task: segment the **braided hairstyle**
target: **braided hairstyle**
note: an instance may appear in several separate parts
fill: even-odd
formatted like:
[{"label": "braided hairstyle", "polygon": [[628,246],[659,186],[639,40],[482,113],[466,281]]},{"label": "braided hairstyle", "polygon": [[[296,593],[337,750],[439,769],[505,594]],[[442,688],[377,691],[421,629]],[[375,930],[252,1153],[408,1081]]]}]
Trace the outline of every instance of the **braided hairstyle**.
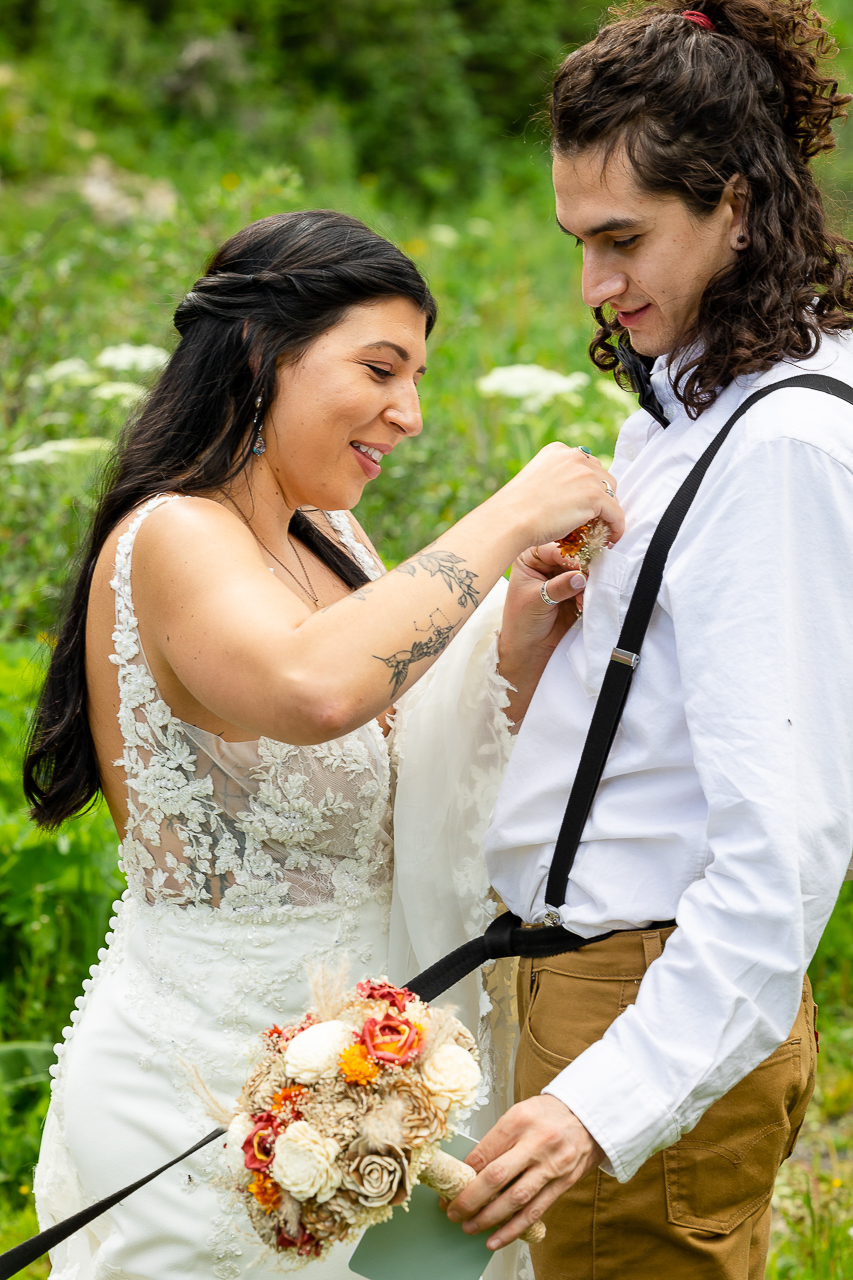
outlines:
[{"label": "braided hairstyle", "polygon": [[[94,803],[100,791],[100,777],[87,712],[85,636],[89,593],[95,564],[109,534],[131,511],[157,493],[205,494],[224,487],[244,470],[252,457],[254,401],[270,404],[275,395],[277,371],[283,360],[295,361],[315,339],[341,321],[350,307],[382,297],[407,297],[424,313],[429,336],[438,310],[426,283],[410,259],[355,218],[333,211],[318,210],[275,215],[253,223],[226,242],[213,257],[205,274],[179,304],[173,319],[182,339],[140,413],[130,421],[106,469],[100,498],[69,593],[46,680],[32,721],[22,781],[35,821],[50,829]],[[362,569],[299,510],[291,519],[290,530],[348,585],[355,588],[368,581]]]},{"label": "braided hairstyle", "polygon": [[[853,324],[852,243],[828,229],[825,208],[810,165],[813,158],[834,148],[833,120],[844,119],[852,95],[839,93],[836,79],[822,73],[821,62],[836,50],[810,0],[699,0],[689,12],[706,20],[698,23],[683,16],[683,0],[668,0],[623,10],[592,41],[571,53],[556,72],[549,111],[554,153],[571,157],[587,149],[599,149],[605,162],[623,145],[639,186],[648,192],[677,195],[698,218],[714,212],[730,179],[737,174],[748,184],[746,219],[749,241],[730,268],[716,276],[705,290],[695,327],[668,358],[679,367],[675,390],[691,416],[698,416],[735,377],[766,370],[782,359],[803,359],[818,349],[823,334],[848,330]],[[600,307],[593,311],[599,327],[589,350],[595,365],[626,382],[618,351],[620,341],[630,350],[629,334]]]}]

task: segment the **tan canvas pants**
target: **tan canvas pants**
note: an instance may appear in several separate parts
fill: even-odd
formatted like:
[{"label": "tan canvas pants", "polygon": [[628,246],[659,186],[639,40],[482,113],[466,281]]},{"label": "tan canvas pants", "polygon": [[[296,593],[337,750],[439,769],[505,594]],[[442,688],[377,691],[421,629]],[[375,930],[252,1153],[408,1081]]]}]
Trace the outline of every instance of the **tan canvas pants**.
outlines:
[{"label": "tan canvas pants", "polygon": [[[596,1170],[571,1189],[546,1212],[547,1240],[532,1250],[536,1280],[714,1280],[760,1280],[764,1275],[769,1237],[771,1193],[780,1162],[792,1152],[814,1085],[815,1061],[814,1008],[807,980],[800,1010],[789,1040],[706,1112],[696,1127],[674,1146],[650,1158],[627,1184]],[[522,1030],[516,1066],[516,1101],[537,1094],[562,1069],[595,1040],[636,997],[642,975],[661,952],[671,930],[625,933],[563,956],[519,962],[519,1014]]]}]

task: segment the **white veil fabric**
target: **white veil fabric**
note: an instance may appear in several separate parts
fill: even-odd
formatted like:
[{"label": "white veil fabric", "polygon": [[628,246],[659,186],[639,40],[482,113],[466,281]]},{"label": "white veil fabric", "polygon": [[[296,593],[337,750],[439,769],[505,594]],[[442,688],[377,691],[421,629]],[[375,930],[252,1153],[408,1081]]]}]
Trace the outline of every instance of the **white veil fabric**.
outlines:
[{"label": "white veil fabric", "polygon": [[[514,742],[504,710],[508,704],[507,683],[497,672],[497,638],[507,583],[501,579],[427,674],[397,703],[392,746],[397,775],[394,809],[395,873],[389,951],[389,978],[402,984],[456,948],[483,933],[503,905],[489,886],[482,850],[483,839]],[[504,960],[488,964],[451,988],[442,998],[478,1038],[485,1084],[477,1108],[464,1126],[471,1137],[481,1138],[512,1102],[511,1074],[517,1031],[514,961]],[[521,1280],[532,1275],[526,1248],[509,1248],[499,1252],[485,1273],[489,1280]]]}]

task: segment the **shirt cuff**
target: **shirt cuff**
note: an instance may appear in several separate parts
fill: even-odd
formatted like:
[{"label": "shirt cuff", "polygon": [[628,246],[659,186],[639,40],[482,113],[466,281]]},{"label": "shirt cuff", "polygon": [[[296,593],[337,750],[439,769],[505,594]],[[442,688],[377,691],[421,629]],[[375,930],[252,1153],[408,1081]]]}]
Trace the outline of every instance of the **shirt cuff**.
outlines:
[{"label": "shirt cuff", "polygon": [[640,1076],[618,1046],[601,1039],[589,1047],[542,1090],[563,1102],[577,1117],[603,1149],[606,1157],[600,1167],[621,1182],[627,1182],[650,1156],[676,1142],[681,1135],[678,1124],[668,1108],[664,1097]]}]

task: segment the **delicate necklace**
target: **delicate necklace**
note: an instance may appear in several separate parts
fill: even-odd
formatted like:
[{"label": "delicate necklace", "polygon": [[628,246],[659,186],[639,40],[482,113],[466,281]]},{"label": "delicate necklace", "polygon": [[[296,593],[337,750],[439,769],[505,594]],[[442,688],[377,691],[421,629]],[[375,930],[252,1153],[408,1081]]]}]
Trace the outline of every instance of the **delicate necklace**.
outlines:
[{"label": "delicate necklace", "polygon": [[266,546],[239,508],[234,505],[241,518],[258,543],[289,575],[308,596],[318,608],[324,608],[325,606],[315,591],[304,563],[292,539],[288,532],[287,537],[290,546],[294,553],[307,581],[307,587],[299,579],[279,557]]}]

